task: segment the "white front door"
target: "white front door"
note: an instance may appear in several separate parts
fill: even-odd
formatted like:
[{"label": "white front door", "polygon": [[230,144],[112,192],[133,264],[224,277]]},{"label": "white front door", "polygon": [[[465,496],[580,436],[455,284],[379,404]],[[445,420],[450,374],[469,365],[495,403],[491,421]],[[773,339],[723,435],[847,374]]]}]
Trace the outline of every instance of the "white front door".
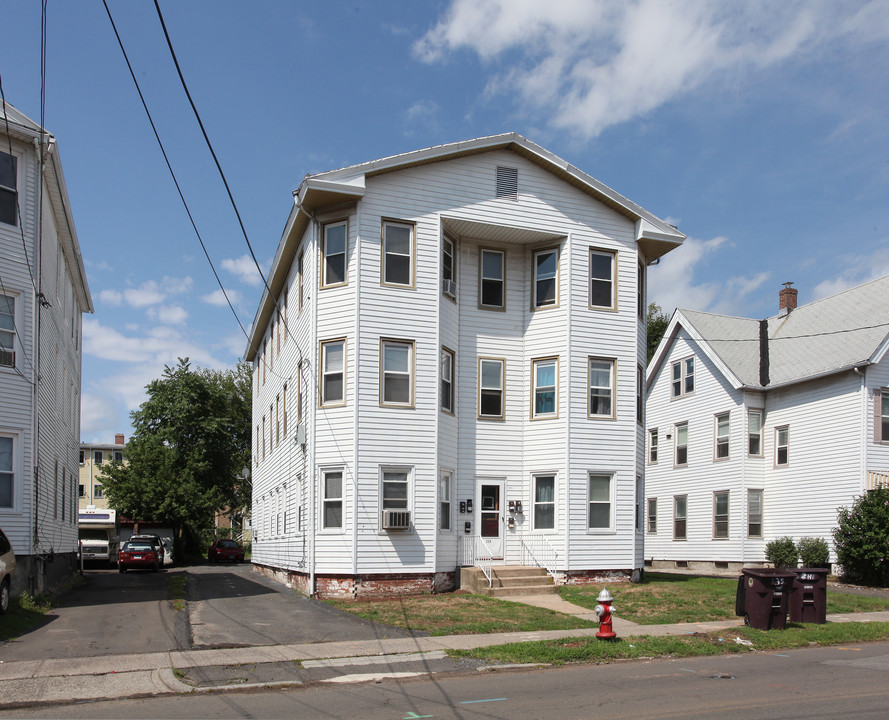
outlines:
[{"label": "white front door", "polygon": [[503,559],[503,540],[505,521],[504,480],[497,480],[485,479],[479,480],[478,491],[479,533],[491,549],[494,559]]}]

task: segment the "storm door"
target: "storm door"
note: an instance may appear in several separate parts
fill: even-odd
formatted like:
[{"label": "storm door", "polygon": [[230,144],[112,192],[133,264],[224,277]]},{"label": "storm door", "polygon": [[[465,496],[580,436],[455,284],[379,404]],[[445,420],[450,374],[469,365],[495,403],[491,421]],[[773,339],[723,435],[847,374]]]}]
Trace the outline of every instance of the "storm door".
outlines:
[{"label": "storm door", "polygon": [[505,525],[504,497],[504,480],[483,480],[479,486],[479,532],[491,549],[493,557],[497,559],[503,559],[503,529]]}]

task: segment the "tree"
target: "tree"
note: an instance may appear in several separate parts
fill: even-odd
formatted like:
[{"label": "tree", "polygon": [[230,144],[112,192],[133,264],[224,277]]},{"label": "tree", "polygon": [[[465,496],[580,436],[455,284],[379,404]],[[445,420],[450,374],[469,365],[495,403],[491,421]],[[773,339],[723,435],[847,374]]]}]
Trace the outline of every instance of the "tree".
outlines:
[{"label": "tree", "polygon": [[250,489],[248,481],[238,477],[242,468],[250,466],[251,368],[240,362],[234,370],[220,371],[190,368],[189,360],[180,358],[177,367],[166,366],[162,377],[147,384],[148,399],[131,415],[134,431],[125,448],[126,464],[114,461],[105,470],[104,486],[110,505],[124,515],[137,519],[150,519],[170,525],[178,539],[181,530],[192,539],[202,530],[212,526],[215,512],[227,507],[240,507],[249,503]]},{"label": "tree", "polygon": [[646,319],[647,331],[647,362],[650,362],[670,322],[670,318],[657,303],[651,302],[648,307]]},{"label": "tree", "polygon": [[838,526],[833,530],[834,542],[838,561],[846,578],[869,585],[889,586],[889,486],[878,486],[855,499],[851,508],[841,507],[838,511]]}]

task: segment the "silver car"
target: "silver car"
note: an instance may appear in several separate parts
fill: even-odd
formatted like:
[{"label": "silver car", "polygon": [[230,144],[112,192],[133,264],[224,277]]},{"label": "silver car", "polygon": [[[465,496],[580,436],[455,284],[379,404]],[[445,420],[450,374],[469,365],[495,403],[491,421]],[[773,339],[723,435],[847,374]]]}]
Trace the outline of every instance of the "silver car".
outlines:
[{"label": "silver car", "polygon": [[12,580],[16,565],[15,556],[11,544],[5,534],[0,529],[0,614],[6,613],[10,603],[10,596]]}]

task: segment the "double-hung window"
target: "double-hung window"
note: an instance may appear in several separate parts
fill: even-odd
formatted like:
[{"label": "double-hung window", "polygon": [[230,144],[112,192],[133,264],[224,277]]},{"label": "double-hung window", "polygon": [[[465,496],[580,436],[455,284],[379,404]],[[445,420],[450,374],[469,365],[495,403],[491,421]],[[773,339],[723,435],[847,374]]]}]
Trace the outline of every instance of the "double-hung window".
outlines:
[{"label": "double-hung window", "polygon": [[714,451],[715,459],[719,460],[728,459],[729,455],[730,423],[730,417],[729,412],[715,416],[715,444]]},{"label": "double-hung window", "polygon": [[615,298],[615,264],[616,254],[610,251],[596,250],[591,249],[589,259],[590,276],[589,299],[589,307],[596,308],[614,309],[616,305]]},{"label": "double-hung window", "polygon": [[533,298],[533,309],[549,306],[554,306],[558,304],[558,272],[559,254],[557,249],[548,249],[535,252],[533,259],[534,275]]},{"label": "double-hung window", "polygon": [[762,456],[762,434],[763,414],[761,410],[750,410],[748,413],[748,455],[753,456]]},{"label": "double-hung window", "polygon": [[748,490],[747,501],[747,528],[747,535],[750,537],[762,537],[763,531],[763,491],[759,489]]},{"label": "double-hung window", "polygon": [[298,313],[302,311],[304,303],[304,283],[305,273],[304,258],[305,254],[304,252],[300,252],[297,262],[298,273],[297,284],[297,309]]},{"label": "double-hung window", "polygon": [[789,426],[784,426],[775,428],[775,466],[785,466],[789,464]]},{"label": "double-hung window", "polygon": [[412,287],[414,283],[413,259],[414,255],[414,228],[412,224],[388,221],[384,221],[382,229],[382,283],[386,285],[394,285]]},{"label": "double-hung window", "polygon": [[403,341],[382,339],[381,344],[381,362],[382,366],[380,394],[381,405],[413,406],[413,367],[414,345],[413,341]]},{"label": "double-hung window", "polygon": [[0,435],[0,508],[9,508],[13,507],[15,481],[14,464],[14,439],[12,436]]},{"label": "double-hung window", "polygon": [[505,253],[497,250],[481,249],[480,254],[479,307],[489,309],[505,309]]},{"label": "double-hung window", "polygon": [[612,525],[612,475],[590,473],[588,477],[588,530],[603,530],[610,529]]},{"label": "double-hung window", "polygon": [[478,374],[479,380],[478,415],[482,418],[504,418],[504,388],[505,360],[492,358],[479,358]]},{"label": "double-hung window", "polygon": [[659,436],[657,427],[649,430],[649,444],[648,459],[650,464],[656,464],[658,460],[658,450]]},{"label": "double-hung window", "polygon": [[8,295],[0,294],[0,366],[9,367],[15,367],[15,297]]},{"label": "double-hung window", "polygon": [[450,238],[442,236],[442,243],[441,269],[442,287],[442,292],[449,297],[453,299],[456,295],[456,280],[455,247],[454,243]]},{"label": "double-hung window", "polygon": [[680,397],[690,394],[694,392],[694,357],[689,357],[672,363],[672,372],[671,395],[674,399]]},{"label": "double-hung window", "polygon": [[341,529],[343,525],[343,470],[323,470],[322,475],[322,529]]},{"label": "double-hung window", "polygon": [[677,540],[682,540],[686,539],[687,523],[687,495],[674,496],[674,504],[673,537]]},{"label": "double-hung window", "polygon": [[382,490],[381,494],[382,502],[382,510],[407,510],[409,506],[409,484],[410,470],[406,468],[382,468]]},{"label": "double-hung window", "polygon": [[455,352],[443,347],[441,351],[441,360],[440,367],[441,379],[440,398],[441,410],[453,414],[454,412],[454,392],[455,370]]},{"label": "double-hung window", "polygon": [[347,279],[347,225],[345,221],[325,225],[323,229],[322,266],[322,287],[326,287],[345,284]]},{"label": "double-hung window", "polygon": [[657,532],[657,498],[648,498],[647,503],[647,532],[653,534]]},{"label": "double-hung window", "polygon": [[439,524],[438,526],[440,531],[451,531],[451,496],[452,472],[442,470],[439,479],[439,494],[438,498],[439,506]]},{"label": "double-hung window", "polygon": [[550,530],[555,528],[555,475],[551,474],[534,476],[534,492],[533,525],[534,530]]},{"label": "double-hung window", "polygon": [[0,223],[11,225],[17,225],[17,158],[0,150]]},{"label": "double-hung window", "polygon": [[614,417],[614,380],[615,374],[614,370],[615,364],[614,360],[598,358],[588,358],[588,380],[589,390],[588,417]]},{"label": "double-hung window", "polygon": [[546,358],[532,361],[533,387],[533,399],[532,418],[556,417],[557,413],[557,388],[558,362],[557,358]]},{"label": "double-hung window", "polygon": [[325,341],[321,343],[320,360],[321,373],[320,378],[320,406],[344,404],[345,399],[345,351],[346,343],[344,339]]},{"label": "double-hung window", "polygon": [[[876,388],[874,391],[874,438],[876,442],[889,443],[889,388]],[[2,296],[0,296],[0,301],[2,301]]]},{"label": "double-hung window", "polygon": [[677,466],[685,466],[688,462],[688,423],[683,423],[675,425],[675,451],[674,464]]},{"label": "double-hung window", "polygon": [[717,539],[725,539],[729,537],[729,491],[720,491],[714,493],[713,508],[714,506],[713,525],[713,537]]},{"label": "double-hung window", "polygon": [[104,455],[103,451],[99,450],[94,450],[94,465],[102,465],[104,461]]}]

